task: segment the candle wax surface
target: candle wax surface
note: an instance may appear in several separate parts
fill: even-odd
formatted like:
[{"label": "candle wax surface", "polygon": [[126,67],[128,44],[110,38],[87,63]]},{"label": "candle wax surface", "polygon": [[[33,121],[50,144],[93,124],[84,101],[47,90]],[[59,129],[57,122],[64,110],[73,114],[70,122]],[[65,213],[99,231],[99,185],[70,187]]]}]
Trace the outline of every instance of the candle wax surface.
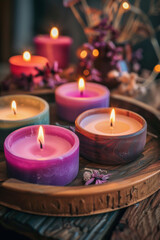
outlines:
[{"label": "candle wax surface", "polygon": [[82,128],[91,133],[100,135],[109,136],[120,136],[134,133],[138,131],[142,128],[142,124],[133,118],[126,116],[118,114],[116,114],[116,117],[115,122],[113,125],[113,127],[110,126],[110,114],[104,113],[100,114],[94,114],[83,119],[80,124]]},{"label": "candle wax surface", "polygon": [[16,114],[14,114],[12,108],[8,106],[9,107],[4,107],[0,108],[0,120],[13,120],[11,121],[16,120],[14,121],[19,120],[20,120],[32,117],[38,114],[39,113],[39,109],[38,109],[34,107],[21,106],[17,107],[17,111]]},{"label": "candle wax surface", "polygon": [[78,89],[77,90],[69,92],[67,92],[66,96],[70,97],[74,97],[78,98],[76,97],[81,98],[89,98],[98,96],[100,95],[96,92],[91,90],[84,90],[82,93],[82,95]]},{"label": "candle wax surface", "polygon": [[44,140],[45,142],[42,149],[40,147],[40,143],[38,142],[37,137],[36,135],[25,136],[22,138],[16,140],[11,146],[11,152],[15,155],[20,157],[25,156],[25,158],[29,159],[38,160],[45,160],[48,158],[55,158],[60,156],[65,153],[72,148],[72,146],[70,142],[69,142],[65,139],[59,136],[55,135],[53,135],[45,134]]}]

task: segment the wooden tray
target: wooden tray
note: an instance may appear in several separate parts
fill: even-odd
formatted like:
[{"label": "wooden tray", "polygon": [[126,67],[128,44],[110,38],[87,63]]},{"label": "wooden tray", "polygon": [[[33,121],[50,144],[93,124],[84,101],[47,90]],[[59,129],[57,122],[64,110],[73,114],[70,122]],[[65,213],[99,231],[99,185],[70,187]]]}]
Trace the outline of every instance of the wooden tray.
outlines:
[{"label": "wooden tray", "polygon": [[[80,216],[112,211],[134,204],[146,198],[155,192],[160,188],[160,180],[159,182],[160,173],[160,113],[149,106],[135,100],[125,97],[115,95],[111,97],[111,106],[129,109],[142,115],[147,120],[148,126],[148,132],[146,145],[144,150],[140,157],[133,162],[126,165],[113,166],[105,166],[92,163],[80,157],[80,168],[78,176],[69,186],[62,187],[52,186],[46,186],[27,183],[13,179],[8,179],[6,173],[5,157],[1,151],[0,156],[0,204],[14,209],[35,214],[59,216]],[[104,184],[84,186],[82,182],[82,177],[85,167],[89,168],[106,169],[112,174],[108,182]],[[51,123],[58,122],[65,125],[68,123],[56,119],[55,109],[54,104],[51,104]]]}]

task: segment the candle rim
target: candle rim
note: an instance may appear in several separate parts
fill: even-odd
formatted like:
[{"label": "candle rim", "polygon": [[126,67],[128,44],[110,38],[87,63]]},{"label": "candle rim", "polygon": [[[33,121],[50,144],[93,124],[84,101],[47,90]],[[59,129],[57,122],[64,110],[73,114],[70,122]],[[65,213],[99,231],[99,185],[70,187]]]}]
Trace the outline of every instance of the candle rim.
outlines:
[{"label": "candle rim", "polygon": [[[19,156],[14,153],[10,151],[10,142],[19,132],[23,132],[24,131],[28,128],[30,130],[31,128],[37,130],[40,125],[33,125],[24,127],[16,130],[9,134],[5,140],[4,145],[4,151],[5,151],[11,156],[16,156],[16,157],[20,162],[27,161],[35,163],[36,162],[40,162],[46,164],[46,162],[50,163],[48,162],[55,160],[60,160],[61,162],[62,158],[64,158],[68,157],[72,154],[79,148],[79,139],[76,134],[72,132],[72,131],[62,127],[54,125],[50,125],[46,124],[48,125],[42,125],[44,129],[50,127],[50,128],[54,128],[63,130],[63,135],[65,136],[66,133],[71,136],[74,141],[73,144],[69,143],[72,145],[71,148],[67,151],[61,155],[56,157],[51,156],[44,159],[29,159],[22,156]],[[56,135],[63,138],[61,135],[54,134]],[[65,139],[65,140],[69,142],[68,139]]]},{"label": "candle rim", "polygon": [[[16,56],[11,56],[8,61],[9,61],[9,62],[12,66],[27,67],[37,66],[46,65],[48,63],[48,59],[45,57],[37,55],[31,55],[31,59],[30,61],[26,61],[24,60],[22,55],[14,55]],[[41,61],[39,62],[38,62],[35,60],[39,59]],[[19,61],[21,62],[16,62],[16,60]],[[36,61],[35,62],[31,61],[34,60]]]},{"label": "candle rim", "polygon": [[[109,89],[105,86],[103,86],[97,83],[89,82],[85,82],[85,90],[83,91],[88,90],[88,86],[91,85],[91,86],[95,86],[95,91],[98,88],[102,90],[103,92],[103,94],[98,94],[97,96],[89,97],[84,97],[82,98],[81,96],[77,97],[70,96],[62,94],[61,92],[65,86],[70,85],[70,88],[72,84],[73,85],[77,88],[77,91],[79,91],[77,86],[77,82],[69,82],[71,83],[66,83],[56,88],[55,92],[55,96],[57,95],[62,98],[65,99],[67,98],[68,101],[68,99],[72,101],[73,101],[73,100],[78,102],[81,101],[85,102],[86,100],[86,102],[92,100],[90,101],[94,100],[98,100],[102,99],[106,97],[106,94],[110,95],[110,93]],[[68,90],[67,92],[69,92]]]},{"label": "candle rim", "polygon": [[[120,110],[121,112],[123,111],[125,112],[126,110],[129,114],[129,112],[134,115],[138,116],[139,119],[142,119],[143,123],[142,124],[141,122],[142,126],[140,129],[133,133],[131,133],[124,135],[103,135],[96,133],[92,133],[83,128],[80,124],[84,117],[90,116],[94,114],[103,113],[110,113],[113,107],[110,107],[106,108],[100,108],[92,109],[85,111],[78,116],[75,121],[75,125],[78,130],[78,131],[82,132],[88,136],[90,136],[92,138],[96,138],[113,139],[122,139],[139,135],[147,128],[147,123],[145,119],[140,115],[139,114],[127,109],[119,108],[114,107],[115,111]],[[132,117],[127,115],[122,114],[119,115],[125,116]],[[138,120],[134,118],[137,122]],[[102,112],[97,112],[100,111]],[[91,113],[93,114],[90,114]]]},{"label": "candle rim", "polygon": [[46,42],[51,44],[53,43],[58,45],[61,44],[61,40],[66,39],[66,42],[63,44],[67,45],[71,45],[73,43],[73,39],[69,36],[63,35],[59,35],[59,37],[55,39],[50,37],[50,35],[48,34],[40,34],[36,36],[36,38],[35,36],[33,40],[35,44],[41,43],[39,44],[41,44],[45,43],[46,39],[48,42]]},{"label": "candle rim", "polygon": [[18,94],[14,94],[16,95],[9,95],[0,97],[0,100],[4,99],[7,98],[5,99],[11,98],[11,102],[14,99],[17,103],[16,99],[19,98],[28,98],[28,97],[33,99],[33,100],[37,99],[38,100],[44,104],[44,106],[43,110],[42,110],[37,114],[31,117],[29,117],[22,119],[14,120],[10,119],[8,120],[0,119],[0,129],[1,127],[1,123],[5,122],[6,124],[13,123],[22,123],[22,124],[27,121],[30,120],[34,120],[38,117],[39,117],[45,113],[45,112],[49,111],[49,104],[43,99],[39,97],[31,95],[24,94],[20,95]]}]

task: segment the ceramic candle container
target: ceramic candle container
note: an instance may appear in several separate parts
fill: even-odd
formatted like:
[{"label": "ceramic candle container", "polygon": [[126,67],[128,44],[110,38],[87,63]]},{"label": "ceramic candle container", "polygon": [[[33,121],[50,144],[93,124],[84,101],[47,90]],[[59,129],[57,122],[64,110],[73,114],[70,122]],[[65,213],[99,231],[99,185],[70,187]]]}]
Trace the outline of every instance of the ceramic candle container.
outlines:
[{"label": "ceramic candle container", "polygon": [[107,107],[109,106],[110,93],[108,89],[104,86],[100,85],[101,84],[87,82],[84,90],[83,93],[78,89],[78,85],[76,81],[71,83],[67,83],[60,86],[56,89],[55,93],[56,105],[57,113],[60,118],[68,121],[73,122],[75,121],[76,117],[84,111],[92,108]]},{"label": "ceramic candle container", "polygon": [[60,68],[64,68],[68,67],[69,63],[70,49],[70,47],[73,41],[72,38],[71,38],[67,36],[59,36],[58,34],[58,30],[56,31],[52,31],[52,28],[51,31],[50,35],[39,35],[34,38],[36,53],[41,56],[46,57],[49,61],[50,66],[53,66],[54,61],[57,61]]},{"label": "ceramic candle container", "polygon": [[145,120],[139,115],[131,111],[125,110],[126,109],[115,108],[116,116],[115,121],[111,121],[111,108],[103,108],[99,109],[94,109],[83,112],[82,114],[78,116],[75,122],[76,132],[80,140],[80,151],[82,155],[91,161],[102,164],[111,165],[122,164],[127,163],[136,159],[140,154],[143,150],[146,140],[147,125]]},{"label": "ceramic candle container", "polygon": [[[10,133],[16,129],[22,127],[29,125],[42,124],[49,124],[49,106],[47,102],[41,98],[29,95],[8,95],[10,96],[6,96],[0,97],[0,149],[3,150],[3,144],[5,139],[8,135]],[[11,107],[12,100],[16,102],[17,107],[16,114]]]},{"label": "ceramic candle container", "polygon": [[69,130],[59,127],[51,125],[43,125],[42,128],[44,132],[44,141],[41,145],[37,139],[39,126],[30,126],[19,129],[11,133],[6,139],[4,145],[5,158],[6,158],[8,174],[10,177],[22,180],[28,182],[47,185],[53,185],[62,186],[67,184],[71,182],[77,175],[79,168],[79,139],[74,133]]},{"label": "ceramic candle container", "polygon": [[[40,69],[43,69],[46,65],[48,62],[47,58],[40,56],[33,56],[29,55],[30,53],[26,51],[23,55],[19,55],[10,57],[9,60],[10,66],[10,70],[14,77],[21,77],[22,74],[24,74],[28,76],[31,74],[34,76],[37,74],[37,70],[34,68],[36,67]],[[39,83],[42,79],[42,77],[34,77],[33,79],[34,83]]]}]

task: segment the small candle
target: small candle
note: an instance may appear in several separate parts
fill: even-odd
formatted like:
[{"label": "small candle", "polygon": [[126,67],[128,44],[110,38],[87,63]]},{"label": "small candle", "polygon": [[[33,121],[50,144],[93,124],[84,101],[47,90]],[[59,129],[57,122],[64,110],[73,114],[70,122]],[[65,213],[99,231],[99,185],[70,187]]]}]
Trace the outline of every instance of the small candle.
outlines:
[{"label": "small candle", "polygon": [[98,108],[96,109],[92,109],[84,112],[78,116],[75,122],[76,132],[80,140],[81,150],[81,155],[89,160],[97,163],[102,164],[114,165],[127,163],[136,159],[144,149],[146,138],[147,125],[145,120],[139,115],[131,111],[123,109],[117,108],[113,109],[109,108]]},{"label": "small candle", "polygon": [[15,130],[16,129],[24,126],[36,124],[49,124],[49,106],[47,102],[42,99],[38,97],[27,95],[10,95],[8,96],[0,97],[0,149],[3,150],[3,145],[4,141],[8,134]]},{"label": "small candle", "polygon": [[58,28],[54,27],[53,27],[50,32],[50,35],[40,35],[35,37],[34,40],[36,51],[37,54],[41,56],[46,57],[49,61],[50,66],[53,66],[53,64],[56,60],[57,61],[60,68],[64,68],[68,67],[69,63],[70,47],[73,41],[72,38],[71,38],[67,36],[59,36],[59,32]]},{"label": "small candle", "polygon": [[11,133],[6,139],[4,145],[5,157],[6,157],[8,173],[10,177],[13,177],[24,181],[41,184],[54,185],[65,185],[71,182],[77,175],[79,167],[79,141],[77,136],[72,132],[66,129],[60,127],[48,125],[42,126],[31,126],[19,129]]},{"label": "small candle", "polygon": [[0,120],[12,120],[14,121],[32,117],[38,114],[39,113],[39,109],[33,106],[26,105],[20,104],[17,110],[17,105],[15,100],[14,99],[11,103],[11,108],[9,105],[2,108],[0,108]]},{"label": "small candle", "polygon": [[[46,65],[48,62],[49,61],[45,58],[41,56],[31,56],[30,52],[26,51],[21,55],[13,56],[9,58],[10,68],[11,73],[16,77],[21,77],[22,74],[24,74],[28,76],[31,74],[34,76],[37,74],[37,70],[34,68],[36,67],[40,69],[43,69]],[[34,83],[39,83],[42,79],[42,77],[34,77],[33,79]]]},{"label": "small candle", "polygon": [[72,122],[74,122],[77,116],[84,111],[93,108],[104,107],[108,107],[109,105],[110,92],[109,91],[106,87],[96,83],[91,83],[89,82],[85,83],[83,78],[78,79],[80,80],[78,85],[77,82],[67,83],[60,86],[56,88],[55,95],[57,111],[58,116],[63,119]]}]

